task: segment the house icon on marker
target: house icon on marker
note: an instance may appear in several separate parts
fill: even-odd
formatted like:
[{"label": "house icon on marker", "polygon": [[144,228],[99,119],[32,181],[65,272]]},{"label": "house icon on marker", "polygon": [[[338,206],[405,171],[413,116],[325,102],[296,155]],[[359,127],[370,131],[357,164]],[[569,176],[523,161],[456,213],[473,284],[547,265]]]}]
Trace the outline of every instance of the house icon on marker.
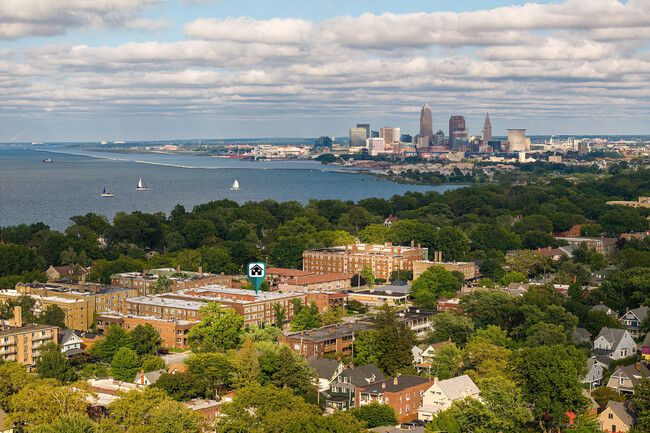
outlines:
[{"label": "house icon on marker", "polygon": [[264,268],[261,266],[257,264],[255,264],[249,268],[249,276],[260,276],[260,277],[264,276]]}]

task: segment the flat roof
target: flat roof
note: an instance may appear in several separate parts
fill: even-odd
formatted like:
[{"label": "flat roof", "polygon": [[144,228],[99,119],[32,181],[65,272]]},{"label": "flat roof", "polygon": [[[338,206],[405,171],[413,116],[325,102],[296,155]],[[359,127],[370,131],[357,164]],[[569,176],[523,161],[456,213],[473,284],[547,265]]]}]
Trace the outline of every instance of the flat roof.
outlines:
[{"label": "flat roof", "polygon": [[347,274],[341,273],[329,273],[331,274],[313,275],[296,278],[293,278],[285,281],[284,284],[291,285],[303,285],[320,283],[327,282],[346,280],[350,280],[352,276]]},{"label": "flat roof", "polygon": [[194,310],[198,311],[202,307],[206,306],[205,302],[189,301],[173,298],[166,298],[161,295],[154,295],[152,296],[145,296],[130,298],[126,299],[126,302],[155,306],[160,307],[178,308]]},{"label": "flat roof", "polygon": [[[268,292],[260,291],[256,294],[254,290],[231,288],[219,285],[209,285],[196,288],[180,290],[174,296],[183,296],[204,299],[211,302],[217,302],[221,300],[233,303],[243,303],[241,304],[256,302],[292,298],[298,296],[306,296],[301,292]],[[227,298],[223,298],[219,296],[207,296],[207,294],[219,295],[220,294],[229,295],[248,296],[254,298],[253,300],[239,300]],[[190,291],[197,294],[195,295],[189,294]],[[200,294],[206,294],[204,297]]]},{"label": "flat roof", "polygon": [[310,330],[291,333],[286,335],[287,338],[298,339],[317,342],[329,340],[333,338],[340,338],[349,335],[353,335],[357,332],[371,329],[373,327],[369,324],[352,322],[353,323],[340,323]]},{"label": "flat roof", "polygon": [[105,314],[98,314],[97,317],[107,319],[130,319],[130,318],[143,320],[148,321],[162,322],[166,322],[178,324],[182,325],[195,324],[200,323],[200,320],[195,321],[176,319],[166,319],[153,316],[125,315],[118,313],[114,312],[110,312]]},{"label": "flat roof", "polygon": [[28,324],[21,327],[14,327],[4,330],[0,330],[0,337],[3,337],[28,333],[48,330],[52,330],[59,329],[55,326],[43,325],[32,324]]}]

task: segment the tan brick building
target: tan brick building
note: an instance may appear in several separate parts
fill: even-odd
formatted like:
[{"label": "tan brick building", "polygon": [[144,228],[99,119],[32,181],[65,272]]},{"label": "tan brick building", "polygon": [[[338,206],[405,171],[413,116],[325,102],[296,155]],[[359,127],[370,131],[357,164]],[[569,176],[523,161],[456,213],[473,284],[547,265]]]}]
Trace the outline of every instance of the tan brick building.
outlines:
[{"label": "tan brick building", "polygon": [[186,272],[179,269],[168,268],[154,269],[149,271],[124,273],[111,276],[111,285],[120,287],[136,289],[139,295],[145,295],[156,294],[154,286],[160,276],[164,276],[168,278],[171,283],[170,289],[174,294],[179,290],[195,288],[211,285],[222,285],[230,288],[232,284],[232,276],[203,273],[200,266],[198,272]]},{"label": "tan brick building", "polygon": [[131,331],[139,325],[151,324],[159,333],[161,337],[163,347],[177,349],[189,349],[189,345],[187,338],[190,329],[200,321],[193,320],[163,319],[151,316],[138,317],[134,316],[127,316],[119,314],[102,314],[97,317],[97,325],[98,329],[104,332],[113,324],[117,325],[129,331]]},{"label": "tan brick building", "polygon": [[390,242],[384,245],[362,244],[349,245],[316,250],[308,250],[303,252],[303,269],[319,275],[323,274],[340,273],[351,275],[359,272],[366,266],[371,268],[376,278],[381,278],[388,280],[392,271],[397,270],[412,270],[414,262],[418,260],[426,260],[428,256],[428,249],[413,244],[409,247],[401,246],[393,246]]},{"label": "tan brick building", "polygon": [[433,266],[440,266],[449,271],[457,271],[464,274],[466,280],[473,280],[476,276],[476,266],[474,262],[446,262],[422,260],[413,263],[413,279],[417,278],[428,269]]},{"label": "tan brick building", "polygon": [[21,307],[14,307],[14,318],[10,320],[9,326],[0,326],[0,359],[6,362],[14,361],[29,366],[35,365],[36,359],[40,356],[39,347],[47,343],[52,342],[56,343],[58,338],[58,328],[53,326],[30,324],[23,325]]}]

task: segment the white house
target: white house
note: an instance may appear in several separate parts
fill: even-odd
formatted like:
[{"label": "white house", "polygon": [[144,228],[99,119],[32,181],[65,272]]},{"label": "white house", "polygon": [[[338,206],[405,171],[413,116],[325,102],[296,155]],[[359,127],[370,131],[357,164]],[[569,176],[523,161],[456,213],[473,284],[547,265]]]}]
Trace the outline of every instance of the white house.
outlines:
[{"label": "white house", "polygon": [[159,370],[148,372],[144,372],[144,370],[138,373],[133,383],[140,385],[148,386],[156,383],[162,374],[167,373],[167,371],[163,369],[164,370]]},{"label": "white house", "polygon": [[596,356],[601,363],[608,367],[612,360],[619,360],[636,354],[636,344],[633,339],[628,330],[603,327],[594,341],[592,356]]},{"label": "white house", "polygon": [[61,347],[61,352],[68,356],[68,357],[82,353],[86,352],[82,347],[83,340],[71,329],[65,329],[67,330],[60,331],[58,335],[58,343]]},{"label": "white house", "polygon": [[478,399],[480,394],[479,388],[467,374],[449,379],[440,381],[435,377],[432,386],[424,393],[422,406],[418,411],[418,418],[421,420],[430,421],[437,413],[445,410],[451,407],[452,403],[469,397],[470,398]]},{"label": "white house", "polygon": [[320,392],[330,389],[330,383],[345,369],[345,365],[340,361],[324,358],[314,358],[308,361],[308,366],[316,371],[318,382],[318,389]]}]

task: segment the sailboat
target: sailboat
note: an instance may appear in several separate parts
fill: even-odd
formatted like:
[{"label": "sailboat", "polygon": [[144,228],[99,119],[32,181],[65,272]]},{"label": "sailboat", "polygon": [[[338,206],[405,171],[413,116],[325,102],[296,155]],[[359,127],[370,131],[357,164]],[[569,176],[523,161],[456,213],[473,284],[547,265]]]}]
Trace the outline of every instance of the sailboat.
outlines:
[{"label": "sailboat", "polygon": [[238,190],[240,189],[239,184],[237,180],[234,180],[232,187],[231,186],[230,190]]},{"label": "sailboat", "polygon": [[101,197],[114,197],[114,194],[110,193],[108,193],[107,194],[106,189],[104,186],[103,193],[102,192]]},{"label": "sailboat", "polygon": [[144,191],[148,190],[148,188],[147,186],[140,177],[136,188],[137,191]]},{"label": "sailboat", "polygon": [[54,161],[50,158],[46,158],[48,159],[43,159],[43,162],[46,163],[51,163]]}]

